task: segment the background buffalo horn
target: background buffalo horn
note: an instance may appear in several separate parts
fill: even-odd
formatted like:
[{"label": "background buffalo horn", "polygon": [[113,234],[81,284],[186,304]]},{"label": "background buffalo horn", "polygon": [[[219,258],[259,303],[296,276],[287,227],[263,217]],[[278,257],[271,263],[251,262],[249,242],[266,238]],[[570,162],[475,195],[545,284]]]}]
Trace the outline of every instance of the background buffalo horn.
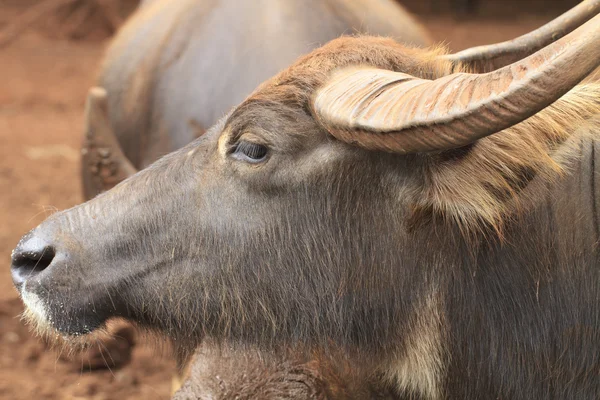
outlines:
[{"label": "background buffalo horn", "polygon": [[600,64],[600,14],[573,32],[527,58],[493,72],[482,74],[457,73],[434,80],[419,79],[407,74],[377,69],[345,69],[335,74],[317,92],[313,102],[313,111],[318,121],[337,139],[369,149],[401,153],[424,152],[457,148],[521,122],[552,103],[576,85]]},{"label": "background buffalo horn", "polygon": [[85,112],[85,136],[82,148],[82,176],[84,184],[84,194],[87,199],[91,198],[98,194],[111,188],[128,177],[136,173],[136,169],[124,155],[108,119],[107,93],[105,89],[98,87],[94,87],[89,90],[87,100]]},{"label": "background buffalo horn", "polygon": [[464,50],[444,57],[455,64],[462,64],[471,68],[471,72],[489,72],[513,63],[535,52],[566,35],[596,15],[600,12],[600,0],[585,0],[564,14],[536,30],[512,40],[496,44],[480,46]]}]

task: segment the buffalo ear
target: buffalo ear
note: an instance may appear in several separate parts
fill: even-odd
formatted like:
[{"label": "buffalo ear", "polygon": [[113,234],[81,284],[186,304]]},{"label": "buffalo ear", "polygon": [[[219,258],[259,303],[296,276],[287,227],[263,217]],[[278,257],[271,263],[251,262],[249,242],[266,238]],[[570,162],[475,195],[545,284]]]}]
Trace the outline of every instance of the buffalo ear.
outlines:
[{"label": "buffalo ear", "polygon": [[94,87],[89,90],[85,110],[85,134],[82,146],[82,175],[84,196],[89,199],[104,191],[108,190],[138,171],[125,156],[113,131],[108,116],[107,94],[105,89],[98,87]]},{"label": "buffalo ear", "polygon": [[423,165],[418,174],[425,177],[411,202],[414,206],[413,222],[437,220],[443,222],[453,221],[465,232],[471,233],[485,231],[501,232],[506,222],[546,198],[549,186],[570,173],[572,164],[578,161],[582,140],[600,130],[600,120],[597,113],[600,108],[600,83],[587,82],[576,87],[553,104],[524,121],[494,135],[483,138],[467,146],[442,152],[422,155]]}]

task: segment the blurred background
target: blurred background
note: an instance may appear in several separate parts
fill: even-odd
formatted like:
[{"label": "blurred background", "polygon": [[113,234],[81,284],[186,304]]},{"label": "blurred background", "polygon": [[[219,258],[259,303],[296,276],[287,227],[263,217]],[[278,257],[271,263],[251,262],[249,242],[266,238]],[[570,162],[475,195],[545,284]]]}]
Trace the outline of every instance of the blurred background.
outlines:
[{"label": "blurred background", "polygon": [[[169,397],[173,363],[168,356],[162,356],[151,346],[137,346],[131,364],[119,370],[88,372],[50,351],[20,323],[18,316],[23,307],[12,285],[8,266],[11,251],[22,234],[35,226],[54,210],[67,208],[80,202],[82,198],[79,177],[79,148],[82,137],[84,99],[88,89],[93,83],[105,47],[113,34],[137,5],[137,0],[0,0],[0,259],[4,265],[0,269],[0,399],[165,399]],[[540,26],[579,2],[571,0],[406,0],[401,2],[423,22],[436,40],[446,43],[453,50],[510,39]]]}]

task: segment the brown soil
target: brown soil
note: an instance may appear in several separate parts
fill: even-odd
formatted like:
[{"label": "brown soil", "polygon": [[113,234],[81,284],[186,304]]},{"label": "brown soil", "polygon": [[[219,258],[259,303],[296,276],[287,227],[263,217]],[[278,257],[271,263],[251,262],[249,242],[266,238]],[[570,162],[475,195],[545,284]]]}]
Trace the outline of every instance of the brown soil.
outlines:
[{"label": "brown soil", "polygon": [[[137,346],[131,364],[117,371],[84,372],[79,366],[61,359],[30,334],[17,317],[23,308],[12,285],[8,267],[11,249],[15,246],[20,236],[36,225],[54,210],[67,208],[81,201],[79,175],[79,149],[85,93],[91,84],[105,44],[97,41],[67,41],[49,37],[38,29],[28,31],[8,47],[0,50],[0,257],[3,263],[0,273],[0,399],[165,399],[169,396],[173,364],[169,357],[159,356],[151,345]],[[538,16],[527,15],[512,19],[496,20],[490,18],[458,22],[451,16],[423,16],[435,37],[446,42],[455,50],[474,45],[504,40],[521,34],[542,24],[557,14],[559,10],[550,15]],[[0,26],[8,20],[0,2]]]}]

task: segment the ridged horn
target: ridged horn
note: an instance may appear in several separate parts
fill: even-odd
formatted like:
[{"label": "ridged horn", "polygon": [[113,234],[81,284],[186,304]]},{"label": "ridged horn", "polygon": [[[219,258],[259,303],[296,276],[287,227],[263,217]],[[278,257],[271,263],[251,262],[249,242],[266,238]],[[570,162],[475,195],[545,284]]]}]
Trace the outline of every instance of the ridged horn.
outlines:
[{"label": "ridged horn", "polygon": [[111,127],[108,117],[107,91],[100,87],[94,87],[89,90],[85,110],[85,135],[82,147],[82,173],[84,196],[89,199],[100,193],[109,189],[138,171],[125,156]]},{"label": "ridged horn", "polygon": [[471,48],[442,57],[456,64],[461,64],[470,68],[472,72],[482,73],[492,71],[513,63],[530,55],[568,34],[595,16],[600,12],[600,0],[585,0],[570,10],[538,29],[512,40],[490,45],[485,45]]},{"label": "ridged horn", "polygon": [[426,152],[458,148],[519,123],[543,109],[562,96],[600,65],[600,14],[566,36],[532,55],[524,59],[493,72],[482,74],[457,73],[434,80],[421,79],[402,73],[385,70],[348,68],[337,72],[316,92],[312,106],[316,118],[332,135],[340,140],[369,149],[400,153]]}]

